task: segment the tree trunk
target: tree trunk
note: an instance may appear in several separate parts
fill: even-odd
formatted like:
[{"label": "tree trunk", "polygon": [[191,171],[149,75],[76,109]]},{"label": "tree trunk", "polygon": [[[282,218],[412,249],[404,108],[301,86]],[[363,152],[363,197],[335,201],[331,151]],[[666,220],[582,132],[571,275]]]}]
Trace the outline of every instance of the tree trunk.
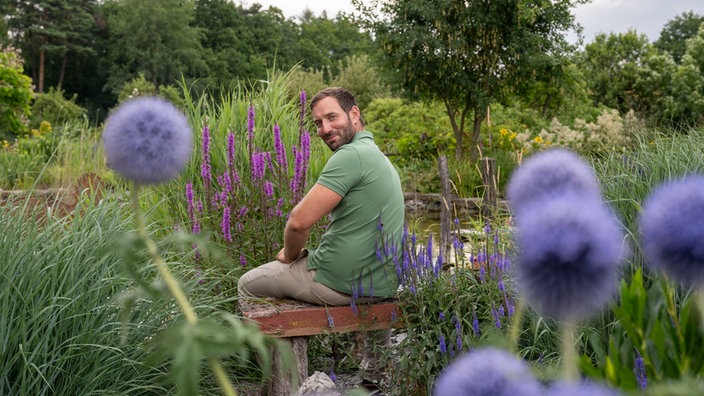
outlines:
[{"label": "tree trunk", "polygon": [[547,113],[552,97],[552,95],[548,94],[547,94],[542,106],[541,111],[541,115],[544,119],[546,117]]},{"label": "tree trunk", "polygon": [[60,69],[60,73],[57,85],[59,88],[63,85],[64,77],[65,79],[65,74],[67,63],[67,52],[64,52],[62,60],[61,68]]},{"label": "tree trunk", "polygon": [[39,75],[37,88],[37,92],[42,93],[43,93],[44,86],[45,64],[45,50],[41,49],[40,48],[39,57]]},{"label": "tree trunk", "polygon": [[481,139],[481,125],[486,117],[485,113],[476,109],[474,111],[473,125],[473,129],[471,141],[470,154],[470,163],[474,164],[479,157],[479,155],[483,150]]}]

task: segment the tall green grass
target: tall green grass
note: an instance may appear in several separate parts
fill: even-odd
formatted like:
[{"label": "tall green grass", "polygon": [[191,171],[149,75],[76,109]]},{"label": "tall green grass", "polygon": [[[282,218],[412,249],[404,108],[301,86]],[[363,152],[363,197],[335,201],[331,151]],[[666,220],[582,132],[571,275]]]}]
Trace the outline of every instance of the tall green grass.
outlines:
[{"label": "tall green grass", "polygon": [[[45,216],[43,210],[32,212],[20,205],[14,207],[4,206],[0,212],[0,225],[3,231],[0,241],[0,256],[3,260],[0,282],[0,394],[17,395],[82,395],[101,394],[160,395],[173,393],[171,382],[165,381],[166,367],[148,360],[155,347],[151,341],[170,323],[180,318],[179,312],[170,301],[145,295],[138,299],[130,311],[124,311],[120,295],[135,288],[123,272],[117,247],[127,231],[133,227],[128,205],[112,196],[95,205],[89,197],[83,197],[83,203],[71,217],[61,219],[49,218],[37,223],[34,216]],[[198,312],[205,317],[212,316],[220,310],[233,310],[233,302],[213,294],[223,280],[205,271],[199,274],[193,266],[176,260],[180,252],[166,246],[164,252],[172,269],[184,283],[185,288]],[[154,277],[154,269],[145,261],[142,274],[147,280]],[[202,390],[207,394],[212,387],[212,378],[206,380]],[[150,233],[162,233],[157,224],[150,223]],[[244,364],[233,362],[236,367]]]}]

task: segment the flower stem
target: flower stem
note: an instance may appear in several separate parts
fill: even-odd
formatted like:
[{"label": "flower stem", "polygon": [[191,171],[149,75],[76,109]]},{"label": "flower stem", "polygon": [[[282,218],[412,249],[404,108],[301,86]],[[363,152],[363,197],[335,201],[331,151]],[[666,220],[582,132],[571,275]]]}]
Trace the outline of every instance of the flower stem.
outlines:
[{"label": "flower stem", "polygon": [[[194,326],[197,322],[197,317],[193,308],[179,284],[177,280],[171,272],[161,256],[156,245],[151,238],[147,235],[144,219],[139,203],[139,185],[134,182],[133,187],[132,202],[138,234],[143,240],[147,248],[149,254],[152,260],[155,264],[167,287],[182,311],[187,322]],[[214,358],[210,358],[209,362],[224,393],[228,396],[236,396],[237,394],[224,369],[219,361]]]},{"label": "flower stem", "polygon": [[177,280],[171,273],[160,254],[156,245],[147,234],[144,222],[144,218],[139,205],[139,186],[135,182],[133,190],[132,202],[138,234],[143,240],[146,246],[148,252],[152,260],[156,266],[168,289],[173,296],[183,313],[185,318],[189,324],[195,324],[197,320],[196,315],[191,305],[187,299]]},{"label": "flower stem", "polygon": [[562,358],[563,360],[562,365],[563,379],[569,381],[578,380],[577,355],[574,338],[574,324],[568,321],[562,323],[561,327],[562,351]]},{"label": "flower stem", "polygon": [[512,320],[510,332],[510,340],[511,344],[512,352],[516,353],[518,350],[518,341],[522,319],[525,308],[525,302],[523,298],[519,298],[514,315]]}]

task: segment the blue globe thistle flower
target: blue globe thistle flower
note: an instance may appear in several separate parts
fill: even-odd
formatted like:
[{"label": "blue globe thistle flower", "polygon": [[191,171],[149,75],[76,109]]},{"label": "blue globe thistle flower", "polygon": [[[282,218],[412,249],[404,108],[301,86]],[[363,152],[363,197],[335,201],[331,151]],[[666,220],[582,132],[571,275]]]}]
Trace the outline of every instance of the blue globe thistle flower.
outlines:
[{"label": "blue globe thistle flower", "polygon": [[507,197],[514,213],[518,213],[525,207],[530,204],[552,196],[559,195],[566,192],[572,192],[600,199],[601,192],[598,180],[591,166],[576,154],[570,151],[562,149],[552,149],[537,153],[526,159],[512,174],[507,187]]},{"label": "blue globe thistle flower", "polygon": [[503,396],[512,396],[516,395],[529,396],[542,394],[541,386],[524,363],[513,355],[506,351],[493,348],[484,348],[474,350],[464,354],[454,361],[439,375],[435,385],[433,395],[438,396],[478,396],[482,395]]},{"label": "blue globe thistle flower", "polygon": [[157,184],[171,180],[177,176],[189,159],[192,152],[193,140],[192,130],[186,118],[177,108],[167,101],[156,97],[141,97],[122,104],[106,121],[103,136],[107,165],[125,178],[140,184]]},{"label": "blue globe thistle flower", "polygon": [[639,220],[642,245],[647,258],[647,262],[652,269],[665,272],[674,279],[686,285],[704,286],[704,175],[691,175],[661,185],[653,191],[644,204]]},{"label": "blue globe thistle flower", "polygon": [[562,194],[542,201],[526,208],[516,220],[519,249],[516,276],[519,291],[543,314],[559,320],[578,320],[602,308],[614,294],[619,273],[618,268],[627,255],[627,247],[622,230],[613,212],[604,204],[587,196],[572,194]]},{"label": "blue globe thistle flower", "polygon": [[610,388],[604,385],[598,384],[590,381],[576,382],[559,381],[551,384],[548,388],[546,394],[548,396],[617,396],[623,394],[617,389]]}]

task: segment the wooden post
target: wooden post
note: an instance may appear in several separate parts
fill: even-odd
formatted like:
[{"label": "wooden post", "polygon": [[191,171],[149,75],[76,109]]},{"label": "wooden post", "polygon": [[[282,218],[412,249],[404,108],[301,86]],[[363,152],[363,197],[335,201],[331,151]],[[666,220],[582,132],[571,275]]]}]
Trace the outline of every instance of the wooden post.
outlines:
[{"label": "wooden post", "polygon": [[281,355],[275,347],[272,351],[272,366],[271,377],[265,386],[265,394],[272,396],[289,396],[305,381],[308,376],[307,371],[308,367],[307,348],[308,340],[306,336],[299,337],[290,337],[282,339],[290,346],[296,361],[296,365],[298,380],[297,385],[291,377],[291,372],[283,363],[281,359]]},{"label": "wooden post", "polygon": [[486,218],[490,218],[493,212],[497,207],[497,190],[496,169],[496,163],[495,159],[487,157],[482,157],[480,167],[481,175],[485,189],[481,213]]},{"label": "wooden post", "polygon": [[446,156],[443,153],[438,159],[439,172],[440,174],[442,199],[441,204],[440,231],[439,256],[442,257],[444,265],[449,263],[451,248],[451,218],[453,206],[452,201],[447,160]]}]

